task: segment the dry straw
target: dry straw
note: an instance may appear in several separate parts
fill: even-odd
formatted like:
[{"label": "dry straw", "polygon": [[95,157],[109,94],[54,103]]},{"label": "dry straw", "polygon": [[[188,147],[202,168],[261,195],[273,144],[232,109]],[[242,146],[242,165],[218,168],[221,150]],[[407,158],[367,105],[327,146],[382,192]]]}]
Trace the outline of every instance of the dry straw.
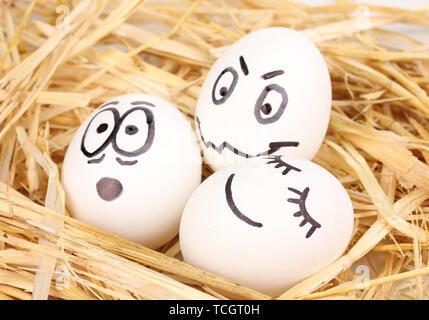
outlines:
[{"label": "dry straw", "polygon": [[[394,22],[410,23],[429,27],[429,7],[413,11],[377,6],[359,6],[343,0],[332,6],[310,7],[283,0],[213,0],[166,3],[146,3],[136,0],[63,1],[45,0],[2,0],[0,8],[0,299],[182,299],[268,299],[272,298],[175,259],[180,250],[177,238],[156,252],[69,218],[59,175],[65,151],[75,131],[95,106],[114,96],[129,92],[147,92],[169,99],[191,118],[202,82],[211,64],[229,45],[247,33],[270,26],[282,26],[296,29],[313,39],[322,52],[329,66],[333,85],[333,111],[329,132],[315,161],[332,172],[344,185],[352,198],[355,210],[355,225],[353,238],[344,256],[328,267],[286,291],[279,299],[420,299],[429,296],[428,258],[429,236],[427,221],[429,210],[429,46],[403,35],[386,31],[379,27]],[[363,262],[372,269],[367,280],[360,271]],[[212,172],[205,167],[204,177]]]}]

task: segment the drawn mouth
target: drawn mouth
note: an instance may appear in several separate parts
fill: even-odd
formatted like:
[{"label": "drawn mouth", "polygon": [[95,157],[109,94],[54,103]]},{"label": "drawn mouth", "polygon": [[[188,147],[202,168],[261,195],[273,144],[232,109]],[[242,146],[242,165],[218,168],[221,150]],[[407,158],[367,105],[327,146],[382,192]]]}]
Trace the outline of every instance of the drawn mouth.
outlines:
[{"label": "drawn mouth", "polygon": [[239,210],[234,201],[232,193],[232,182],[235,175],[236,174],[231,174],[228,179],[226,183],[225,188],[226,200],[229,207],[236,217],[243,221],[251,226],[259,228],[263,226],[263,224],[259,222],[256,222],[251,219],[245,215]]},{"label": "drawn mouth", "polygon": [[222,153],[224,149],[227,149],[241,157],[247,158],[251,158],[265,156],[272,154],[284,147],[298,147],[300,142],[292,141],[287,141],[273,142],[269,143],[269,149],[263,152],[259,153],[255,155],[251,155],[239,150],[233,146],[229,143],[225,141],[219,145],[217,145],[211,141],[207,141],[202,133],[200,120],[196,116],[197,127],[203,143],[205,147],[213,149],[220,154]]},{"label": "drawn mouth", "polygon": [[116,179],[106,177],[102,177],[97,183],[96,186],[97,192],[101,199],[105,201],[112,201],[116,199],[121,195],[123,191],[123,187],[120,181]]}]

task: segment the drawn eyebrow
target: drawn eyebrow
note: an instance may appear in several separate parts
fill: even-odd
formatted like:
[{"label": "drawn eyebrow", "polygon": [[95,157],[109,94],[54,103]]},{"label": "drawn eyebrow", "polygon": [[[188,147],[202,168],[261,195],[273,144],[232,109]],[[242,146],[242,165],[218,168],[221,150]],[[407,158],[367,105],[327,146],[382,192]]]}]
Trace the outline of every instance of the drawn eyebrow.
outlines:
[{"label": "drawn eyebrow", "polygon": [[126,161],[121,159],[118,157],[117,156],[116,161],[121,165],[126,166],[133,165],[137,163],[137,160],[130,161]]},{"label": "drawn eyebrow", "polygon": [[149,102],[143,101],[135,101],[130,103],[133,105],[142,105],[140,104],[147,105],[153,107],[155,107],[155,105]]},{"label": "drawn eyebrow", "polygon": [[99,110],[110,105],[115,105],[119,104],[119,101],[111,101],[113,102],[109,102],[103,105],[98,108]]},{"label": "drawn eyebrow", "polygon": [[87,161],[88,164],[99,163],[103,161],[105,157],[105,154],[102,155],[102,156],[96,159],[91,159]]},{"label": "drawn eyebrow", "polygon": [[260,77],[263,78],[261,79],[267,80],[283,74],[284,74],[284,71],[282,70],[277,70],[270,72],[266,73]]},{"label": "drawn eyebrow", "polygon": [[240,66],[245,76],[246,74],[246,77],[249,73],[249,71],[246,63],[243,57],[244,56],[240,56],[239,60],[240,62]]}]

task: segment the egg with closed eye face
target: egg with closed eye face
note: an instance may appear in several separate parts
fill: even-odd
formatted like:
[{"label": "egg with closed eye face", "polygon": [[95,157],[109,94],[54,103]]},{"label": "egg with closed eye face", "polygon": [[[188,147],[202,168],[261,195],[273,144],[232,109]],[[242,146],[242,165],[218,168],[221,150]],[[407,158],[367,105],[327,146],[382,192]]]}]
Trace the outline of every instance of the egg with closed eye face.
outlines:
[{"label": "egg with closed eye face", "polygon": [[220,169],[232,164],[245,164],[255,158],[272,154],[293,156],[311,159],[317,152],[327,131],[331,108],[331,82],[327,66],[321,54],[312,42],[296,31],[284,28],[268,28],[249,34],[232,45],[214,64],[208,73],[201,90],[198,100],[195,117],[197,130],[205,161],[215,170]]},{"label": "egg with closed eye face", "polygon": [[199,186],[188,201],[181,219],[180,234],[180,241],[182,253],[186,262],[225,277],[235,282],[273,296],[279,295],[293,285],[324,268],[341,256],[350,240],[353,227],[353,208],[349,196],[338,180],[329,172],[308,160],[275,156],[266,156],[261,164],[254,166],[233,166],[217,171]]},{"label": "egg with closed eye face", "polygon": [[188,198],[201,181],[201,159],[199,146],[189,121],[180,112],[177,108],[161,98],[143,94],[129,94],[117,97],[103,104],[90,115],[77,131],[66,153],[62,171],[62,179],[66,195],[67,205],[73,217],[106,231],[153,248],[157,248],[177,235],[181,213]]}]

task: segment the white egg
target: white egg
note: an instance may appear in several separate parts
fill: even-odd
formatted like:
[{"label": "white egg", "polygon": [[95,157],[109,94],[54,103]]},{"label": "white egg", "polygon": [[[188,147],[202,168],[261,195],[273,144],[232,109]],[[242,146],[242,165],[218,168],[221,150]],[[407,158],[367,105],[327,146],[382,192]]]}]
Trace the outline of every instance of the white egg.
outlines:
[{"label": "white egg", "polygon": [[210,70],[202,87],[196,108],[196,125],[205,160],[215,171],[232,164],[243,164],[256,157],[271,154],[278,154],[311,159],[319,149],[327,130],[330,116],[332,95],[330,78],[327,66],[321,54],[312,42],[296,31],[284,28],[268,28],[249,34],[232,45],[214,64]]},{"label": "white egg", "polygon": [[293,285],[326,267],[342,255],[351,238],[353,226],[353,208],[349,196],[338,180],[329,172],[308,160],[278,156],[268,156],[259,166],[235,165],[216,172],[202,183],[193,193],[186,206],[182,217],[180,229],[180,241],[182,253],[186,262],[220,275],[240,284],[274,296],[279,295]]},{"label": "white egg", "polygon": [[114,98],[96,109],[80,127],[70,144],[64,160],[62,174],[68,207],[73,217],[106,231],[145,245],[151,248],[157,248],[173,238],[178,232],[181,214],[188,198],[201,181],[201,158],[198,143],[189,121],[180,112],[176,107],[158,97],[142,94],[129,94]]}]

